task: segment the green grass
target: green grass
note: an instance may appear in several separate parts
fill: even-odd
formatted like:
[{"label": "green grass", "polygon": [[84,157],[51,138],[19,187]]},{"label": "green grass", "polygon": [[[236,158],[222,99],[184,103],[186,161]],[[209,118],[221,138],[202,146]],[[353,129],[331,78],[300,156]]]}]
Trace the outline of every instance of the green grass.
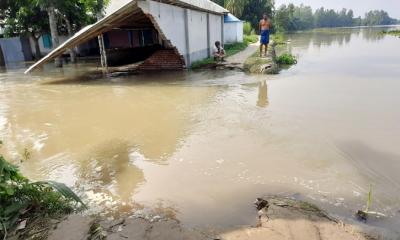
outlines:
[{"label": "green grass", "polygon": [[271,36],[271,40],[277,45],[281,45],[286,44],[286,38],[285,34],[281,32],[278,32],[276,33]]},{"label": "green grass", "polygon": [[[245,41],[241,43],[225,44],[224,49],[225,49],[226,57],[228,57],[238,53],[246,49],[249,44],[249,43]],[[215,62],[212,56],[211,58],[207,58],[203,60],[197,61],[193,63],[192,62],[191,69],[198,69],[206,66],[210,64],[214,64]],[[258,38],[257,36],[257,40],[258,42]]]},{"label": "green grass", "polygon": [[277,56],[276,62],[281,65],[292,65],[297,63],[297,61],[296,57],[289,53],[284,53],[286,54],[283,54],[278,57]]},{"label": "green grass", "polygon": [[208,58],[198,61],[193,62],[191,66],[191,69],[198,69],[210,64],[214,64],[215,62],[213,58]]},{"label": "green grass", "polygon": [[259,36],[254,34],[252,35],[244,35],[243,39],[244,43],[245,43],[249,44],[258,42],[259,38]]},{"label": "green grass", "polygon": [[227,58],[228,57],[238,53],[246,49],[248,45],[248,43],[244,42],[241,43],[225,44],[224,48],[226,53]]},{"label": "green grass", "polygon": [[387,34],[396,36],[400,37],[400,30],[393,30],[389,31],[383,31],[380,33],[384,34]]},{"label": "green grass", "polygon": [[[45,219],[61,217],[78,209],[78,204],[85,208],[85,206],[78,196],[64,184],[51,181],[33,182],[22,176],[17,167],[8,162],[0,154],[0,237],[6,239],[9,237],[16,239],[25,239],[31,234],[31,230],[35,228],[35,222],[41,229]],[[16,231],[17,226],[26,219],[28,225],[20,231]],[[39,232],[46,232],[46,226],[43,231]]]}]

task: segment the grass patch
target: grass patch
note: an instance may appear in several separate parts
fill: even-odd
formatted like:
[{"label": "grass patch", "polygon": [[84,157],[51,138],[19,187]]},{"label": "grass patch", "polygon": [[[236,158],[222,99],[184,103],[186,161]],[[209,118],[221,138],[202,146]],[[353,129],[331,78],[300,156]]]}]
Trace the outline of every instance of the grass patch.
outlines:
[{"label": "grass patch", "polygon": [[293,65],[297,63],[297,61],[296,57],[289,53],[287,53],[280,55],[276,60],[277,64],[284,65]]},{"label": "grass patch", "polygon": [[[245,41],[241,43],[225,44],[224,47],[226,57],[228,57],[238,53],[246,49],[249,44],[249,42]],[[206,66],[211,64],[215,64],[213,57],[211,57],[199,61],[193,62],[191,66],[191,69],[198,69]],[[256,42],[257,40],[258,42],[258,37],[255,35],[257,38]]]},{"label": "grass patch", "polygon": [[285,34],[281,32],[278,32],[276,33],[271,36],[271,40],[277,45],[281,45],[286,44],[286,38]]},{"label": "grass patch", "polygon": [[259,39],[259,36],[254,34],[250,35],[244,35],[243,39],[244,43],[250,44],[253,43],[257,43]]},{"label": "grass patch", "polygon": [[[85,206],[78,196],[73,192],[66,185],[51,181],[33,182],[22,176],[17,167],[9,163],[0,154],[0,239],[6,239],[10,238],[17,239],[26,239],[34,233],[47,234],[49,226],[46,226],[45,219],[58,218],[71,213]],[[41,239],[41,237],[34,236],[34,239]]]},{"label": "grass patch", "polygon": [[[227,57],[231,56],[240,52],[244,50],[248,47],[249,44],[258,42],[259,38],[258,35],[245,35],[243,39],[243,42],[229,44],[225,44],[224,47],[225,52]],[[212,64],[216,64],[212,56],[211,58],[207,58],[199,61],[193,62],[191,66],[191,69],[198,69]]]},{"label": "grass patch", "polygon": [[248,43],[244,42],[241,43],[225,44],[224,49],[225,49],[225,53],[227,57],[231,56],[246,49],[248,45]]},{"label": "grass patch", "polygon": [[191,66],[191,69],[198,69],[206,66],[212,64],[216,63],[215,62],[213,58],[208,58],[198,61],[193,62]]},{"label": "grass patch", "polygon": [[400,37],[400,30],[393,30],[389,31],[382,31],[381,34],[387,34]]}]

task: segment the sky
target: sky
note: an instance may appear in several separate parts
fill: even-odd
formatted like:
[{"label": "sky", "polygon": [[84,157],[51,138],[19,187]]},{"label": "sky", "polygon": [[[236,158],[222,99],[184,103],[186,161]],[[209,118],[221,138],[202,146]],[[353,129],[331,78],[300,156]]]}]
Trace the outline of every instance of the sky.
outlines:
[{"label": "sky", "polygon": [[391,17],[395,18],[400,19],[400,0],[275,0],[276,5],[277,7],[283,4],[287,4],[292,3],[298,5],[302,3],[305,5],[311,6],[314,10],[321,7],[339,10],[343,8],[352,9],[354,12],[355,16],[364,16],[365,13],[370,10],[380,9],[387,11]]}]

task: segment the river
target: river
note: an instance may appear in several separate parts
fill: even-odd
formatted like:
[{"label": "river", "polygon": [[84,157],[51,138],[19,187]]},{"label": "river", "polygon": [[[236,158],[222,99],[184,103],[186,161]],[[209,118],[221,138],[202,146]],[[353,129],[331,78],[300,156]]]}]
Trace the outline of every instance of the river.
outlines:
[{"label": "river", "polygon": [[0,138],[4,143],[0,151],[7,157],[19,165],[24,174],[33,179],[50,179],[63,182],[77,190],[92,207],[92,211],[125,213],[146,206],[164,209],[188,226],[205,227],[219,226],[227,227],[254,223],[255,213],[252,203],[256,197],[268,194],[284,194],[316,203],[336,216],[351,220],[355,211],[364,207],[369,189],[372,184],[372,210],[386,214],[388,218],[368,223],[393,231],[398,231],[400,220],[400,38],[379,34],[382,28],[316,30],[289,35],[290,43],[284,47],[298,57],[298,64],[274,76],[247,75],[237,71],[204,71],[138,75],[96,79],[59,80],[76,76],[96,67],[92,63],[66,67],[62,70],[48,67],[31,75],[23,75],[23,67],[0,71]]}]

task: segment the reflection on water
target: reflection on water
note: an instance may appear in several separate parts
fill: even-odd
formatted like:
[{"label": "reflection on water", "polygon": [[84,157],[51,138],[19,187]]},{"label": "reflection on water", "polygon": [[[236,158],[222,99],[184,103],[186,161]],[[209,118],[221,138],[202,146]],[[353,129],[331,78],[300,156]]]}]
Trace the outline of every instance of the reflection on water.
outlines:
[{"label": "reflection on water", "polygon": [[257,106],[262,107],[264,108],[268,106],[268,88],[266,80],[264,80],[259,83],[259,90],[258,97]]},{"label": "reflection on water", "polygon": [[125,141],[121,141],[116,139],[112,139],[93,148],[91,152],[88,153],[87,159],[82,160],[80,169],[81,173],[79,177],[89,184],[110,190],[109,194],[118,198],[116,199],[125,203],[129,203],[131,199],[130,198],[141,183],[145,182],[144,175],[141,169],[136,166],[134,162],[131,162],[130,156],[132,147]]},{"label": "reflection on water", "polygon": [[[254,213],[250,205],[254,198],[261,195],[281,193],[298,196],[317,203],[337,215],[352,218],[354,210],[363,208],[370,183],[374,185],[374,209],[390,216],[387,220],[373,224],[396,231],[400,219],[398,211],[400,207],[399,150],[400,122],[399,97],[400,53],[398,38],[379,34],[381,28],[317,30],[290,35],[290,43],[278,51],[290,51],[299,57],[298,64],[276,76],[252,76],[233,71],[211,71],[153,74],[108,78],[83,76],[86,72],[96,70],[96,64],[89,63],[57,69],[46,66],[46,71],[23,76],[23,69],[10,69],[0,73],[0,138],[5,143],[0,151],[19,165],[24,173],[35,179],[52,179],[64,182],[81,192],[100,211],[108,210],[129,212],[139,204],[168,208],[184,223],[196,226],[213,225],[239,225],[254,222]],[[20,164],[23,149],[29,149],[33,158]]]}]

